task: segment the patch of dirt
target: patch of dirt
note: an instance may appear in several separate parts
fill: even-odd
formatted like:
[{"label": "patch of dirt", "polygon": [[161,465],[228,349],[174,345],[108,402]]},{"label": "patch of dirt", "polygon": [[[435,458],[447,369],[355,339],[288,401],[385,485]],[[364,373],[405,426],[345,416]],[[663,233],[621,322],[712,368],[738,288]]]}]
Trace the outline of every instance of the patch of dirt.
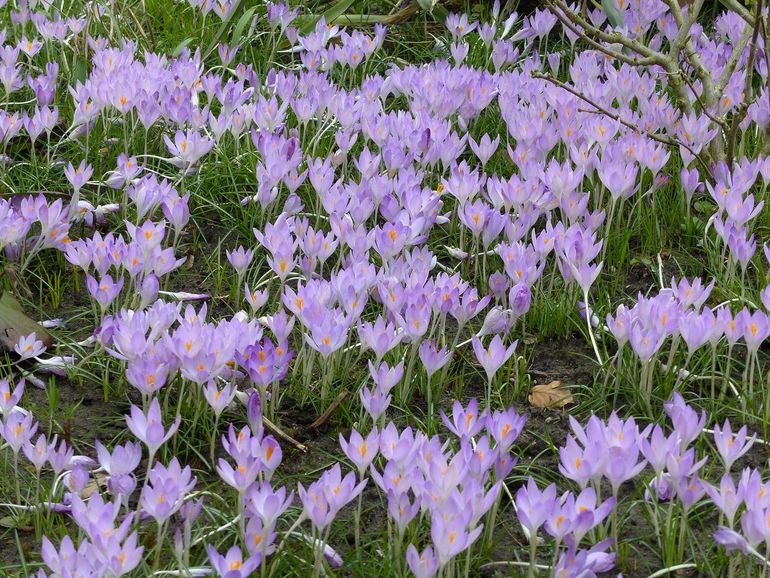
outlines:
[{"label": "patch of dirt", "polygon": [[591,347],[580,338],[574,337],[563,340],[553,340],[536,344],[533,349],[531,360],[528,365],[528,371],[532,378],[533,383],[548,383],[555,380],[561,381],[565,385],[587,385],[593,382],[596,366]]}]

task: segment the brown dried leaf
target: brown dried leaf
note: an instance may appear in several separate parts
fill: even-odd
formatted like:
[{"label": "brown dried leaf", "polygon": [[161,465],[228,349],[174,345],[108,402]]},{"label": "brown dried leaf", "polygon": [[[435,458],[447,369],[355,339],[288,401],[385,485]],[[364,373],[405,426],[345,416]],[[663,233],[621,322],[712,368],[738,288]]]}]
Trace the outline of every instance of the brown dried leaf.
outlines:
[{"label": "brown dried leaf", "polygon": [[107,488],[107,475],[100,472],[95,474],[93,478],[91,478],[85,488],[81,493],[81,497],[86,498]]},{"label": "brown dried leaf", "polygon": [[556,380],[546,384],[540,384],[536,385],[532,388],[528,399],[530,404],[534,407],[541,408],[560,409],[569,404],[574,403],[574,399],[569,390],[562,387],[560,381]]}]

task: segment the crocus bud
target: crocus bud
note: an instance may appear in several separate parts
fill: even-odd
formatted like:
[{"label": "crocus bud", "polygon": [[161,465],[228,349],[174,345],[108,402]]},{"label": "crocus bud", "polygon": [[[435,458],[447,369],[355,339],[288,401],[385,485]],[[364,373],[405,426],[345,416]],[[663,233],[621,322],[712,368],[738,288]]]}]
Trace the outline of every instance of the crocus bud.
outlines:
[{"label": "crocus bud", "polygon": [[141,299],[140,308],[144,309],[153,303],[157,300],[160,287],[158,277],[154,274],[150,274],[145,277],[142,283],[140,293]]},{"label": "crocus bud", "polygon": [[247,403],[247,419],[252,432],[256,437],[261,438],[264,430],[262,421],[261,402],[260,394],[256,391],[253,391]]},{"label": "crocus bud", "polygon": [[518,317],[523,315],[528,312],[531,304],[531,292],[529,287],[526,283],[520,282],[511,289],[509,293],[509,304],[514,316]]}]

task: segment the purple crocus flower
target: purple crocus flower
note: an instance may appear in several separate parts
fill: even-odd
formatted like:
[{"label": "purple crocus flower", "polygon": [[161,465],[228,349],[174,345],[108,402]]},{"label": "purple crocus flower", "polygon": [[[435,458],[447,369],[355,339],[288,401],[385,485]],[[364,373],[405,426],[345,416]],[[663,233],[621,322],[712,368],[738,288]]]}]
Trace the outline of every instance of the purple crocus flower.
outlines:
[{"label": "purple crocus flower", "polygon": [[305,515],[309,518],[316,528],[323,530],[333,521],[340,509],[359,495],[365,486],[368,480],[364,480],[356,485],[355,480],[355,475],[352,471],[342,479],[339,462],[323,473],[320,479],[312,483],[306,490],[302,484],[298,484],[298,494],[303,505]]},{"label": "purple crocus flower", "polygon": [[246,250],[241,245],[232,251],[226,251],[226,255],[228,260],[237,273],[239,278],[243,276],[251,261],[253,256],[253,251],[250,249]]},{"label": "purple crocus flower", "polygon": [[504,411],[496,411],[486,419],[486,428],[495,440],[498,449],[502,452],[507,452],[511,447],[521,433],[527,420],[527,416],[518,414],[514,407]]},{"label": "purple crocus flower", "polygon": [[443,422],[450,431],[460,438],[471,438],[478,434],[484,427],[487,421],[487,409],[479,414],[478,401],[473,397],[469,402],[467,408],[463,408],[462,404],[457,400],[453,403],[452,410],[452,419],[451,423],[445,413],[441,410],[441,417]]},{"label": "purple crocus flower", "polygon": [[[76,169],[70,162],[65,168],[64,172],[67,179],[70,182],[76,194],[88,180],[89,180],[93,173],[93,167],[84,160],[82,160]],[[75,201],[74,205],[77,205],[77,201]]]},{"label": "purple crocus flower", "polygon": [[369,360],[368,367],[372,379],[379,390],[386,394],[391,391],[394,386],[400,382],[404,374],[404,361],[390,368],[386,362],[382,362],[376,365]]},{"label": "purple crocus flower", "polygon": [[0,423],[0,437],[2,437],[16,456],[24,444],[28,442],[34,435],[38,428],[38,424],[31,413],[24,413],[19,410],[11,410],[4,421]]},{"label": "purple crocus flower", "polygon": [[541,491],[532,477],[529,477],[526,485],[521,486],[517,492],[515,499],[517,517],[525,530],[530,540],[535,540],[538,529],[544,524],[558,504],[558,499],[556,493],[556,485],[552,484]]},{"label": "purple crocus flower", "polygon": [[737,433],[733,433],[729,420],[726,420],[723,426],[714,425],[714,439],[717,449],[725,467],[726,472],[729,472],[734,462],[746,453],[752,446],[756,439],[756,434],[749,438],[747,435],[747,428],[745,425],[739,429]]},{"label": "purple crocus flower", "polygon": [[0,380],[0,415],[4,416],[8,416],[21,399],[23,395],[25,386],[25,380],[23,379],[19,380],[13,389],[11,389],[9,378],[5,378]]},{"label": "purple crocus flower", "polygon": [[452,355],[445,346],[438,350],[435,343],[431,340],[425,340],[420,344],[418,352],[421,361],[429,378],[448,363]]},{"label": "purple crocus flower", "polygon": [[122,289],[124,281],[122,275],[118,282],[113,281],[111,275],[107,274],[99,281],[90,275],[87,276],[86,283],[90,294],[99,304],[103,310],[116,298]]},{"label": "purple crocus flower", "polygon": [[369,433],[365,439],[354,428],[351,432],[349,441],[346,441],[341,432],[339,435],[339,442],[343,452],[354,464],[358,470],[361,479],[363,479],[364,473],[377,455],[379,448],[379,432],[375,426]]},{"label": "purple crocus flower", "polygon": [[163,425],[159,401],[155,397],[151,402],[147,413],[142,412],[142,410],[133,404],[130,410],[130,415],[125,416],[126,422],[132,433],[147,446],[150,455],[154,455],[161,446],[172,437],[177,430],[181,422],[181,416],[177,416],[173,424],[166,431]]},{"label": "purple crocus flower", "polygon": [[245,560],[243,558],[241,550],[237,545],[232,546],[225,555],[219,554],[213,545],[208,545],[207,550],[208,558],[217,574],[223,578],[249,578],[260,565],[261,561],[261,552]]},{"label": "purple crocus flower", "polygon": [[415,578],[433,578],[436,574],[439,568],[439,562],[432,547],[428,546],[422,553],[418,552],[414,545],[410,544],[407,548],[406,557],[407,563]]},{"label": "purple crocus flower", "polygon": [[477,359],[485,370],[489,383],[493,380],[496,373],[508,360],[513,354],[519,341],[515,341],[507,348],[504,346],[503,341],[499,335],[495,335],[490,342],[488,348],[484,348],[483,344],[479,338],[475,336],[472,339],[473,348]]},{"label": "purple crocus flower", "polygon": [[42,341],[37,339],[36,333],[34,332],[26,336],[22,336],[14,347],[14,351],[20,356],[20,360],[36,357],[45,352],[46,348]]},{"label": "purple crocus flower", "polygon": [[670,418],[674,428],[680,439],[682,447],[686,447],[697,438],[705,425],[706,419],[706,415],[704,411],[699,416],[695,410],[685,403],[683,397],[676,391],[670,400],[664,403],[664,410]]}]

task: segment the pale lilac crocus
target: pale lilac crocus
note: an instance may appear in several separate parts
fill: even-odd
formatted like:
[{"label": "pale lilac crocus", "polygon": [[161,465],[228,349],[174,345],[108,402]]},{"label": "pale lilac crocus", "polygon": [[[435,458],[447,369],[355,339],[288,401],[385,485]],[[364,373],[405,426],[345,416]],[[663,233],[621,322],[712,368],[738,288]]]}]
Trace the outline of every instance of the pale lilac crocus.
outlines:
[{"label": "pale lilac crocus", "polygon": [[154,456],[158,449],[172,437],[176,432],[181,422],[181,416],[178,415],[170,427],[166,430],[163,424],[159,401],[155,397],[151,402],[148,410],[145,414],[141,409],[134,405],[131,406],[130,415],[125,416],[127,426],[136,437],[146,445],[151,456]]},{"label": "pale lilac crocus", "polygon": [[750,437],[747,434],[747,428],[744,424],[736,433],[733,433],[729,420],[726,420],[723,426],[714,425],[714,439],[717,449],[725,467],[726,472],[729,472],[735,461],[749,451],[756,439],[756,434]]},{"label": "pale lilac crocus", "polygon": [[36,333],[34,332],[28,335],[20,337],[19,341],[14,347],[14,351],[20,356],[20,360],[23,360],[36,357],[45,352],[46,348],[42,341],[37,339]]}]

